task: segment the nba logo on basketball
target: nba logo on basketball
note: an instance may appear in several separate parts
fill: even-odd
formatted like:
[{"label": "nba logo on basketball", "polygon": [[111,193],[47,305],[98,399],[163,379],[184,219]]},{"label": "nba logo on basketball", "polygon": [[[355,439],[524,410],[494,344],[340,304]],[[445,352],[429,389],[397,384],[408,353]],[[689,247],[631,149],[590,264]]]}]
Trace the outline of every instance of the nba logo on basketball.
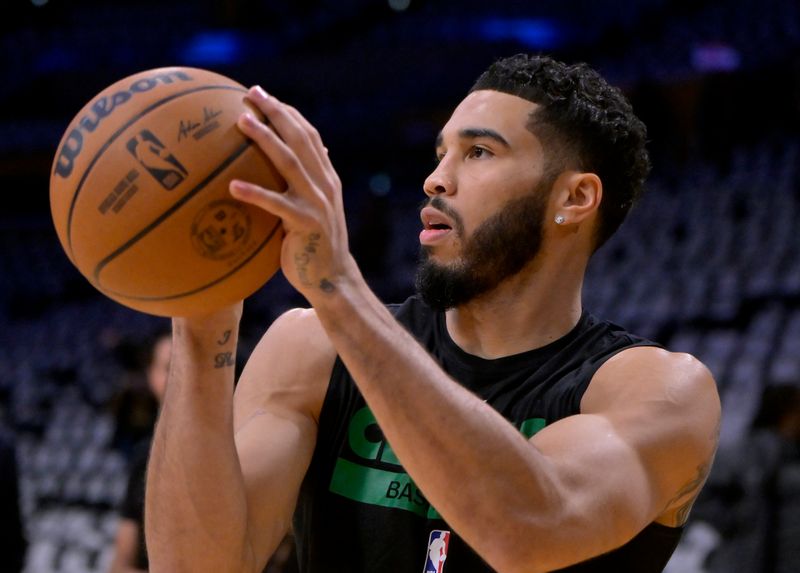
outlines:
[{"label": "nba logo on basketball", "polygon": [[129,140],[126,147],[129,151],[165,189],[172,190],[183,181],[188,172],[178,160],[168,151],[163,143],[149,130],[143,129],[134,137]]},{"label": "nba logo on basketball", "polygon": [[450,535],[450,531],[434,530],[430,533],[427,550],[426,563],[423,573],[443,573],[448,547]]}]

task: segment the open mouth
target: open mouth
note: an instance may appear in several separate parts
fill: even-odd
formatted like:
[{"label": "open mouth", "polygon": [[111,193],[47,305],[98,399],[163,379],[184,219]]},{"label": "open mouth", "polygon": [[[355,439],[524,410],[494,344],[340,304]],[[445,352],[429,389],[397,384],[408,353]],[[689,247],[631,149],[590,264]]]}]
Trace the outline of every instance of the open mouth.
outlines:
[{"label": "open mouth", "polygon": [[421,244],[430,244],[442,239],[450,233],[453,229],[453,222],[443,212],[431,207],[426,207],[421,210],[420,216],[423,224],[423,229],[420,234],[420,240]]},{"label": "open mouth", "polygon": [[420,212],[420,217],[425,230],[451,230],[453,227],[453,222],[447,215],[435,208],[429,206],[424,208]]}]

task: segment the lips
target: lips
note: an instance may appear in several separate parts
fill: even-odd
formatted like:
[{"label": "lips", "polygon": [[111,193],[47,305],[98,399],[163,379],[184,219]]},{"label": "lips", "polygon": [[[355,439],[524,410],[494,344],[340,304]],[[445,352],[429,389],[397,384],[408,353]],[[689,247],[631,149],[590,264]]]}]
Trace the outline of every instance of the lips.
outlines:
[{"label": "lips", "polygon": [[423,244],[430,244],[442,239],[450,233],[454,227],[453,221],[446,215],[438,210],[428,206],[421,210],[420,215],[423,225],[423,229],[420,234],[420,242]]},{"label": "lips", "polygon": [[446,215],[440,211],[432,207],[429,206],[422,209],[420,215],[425,230],[452,230],[453,226],[453,221]]}]

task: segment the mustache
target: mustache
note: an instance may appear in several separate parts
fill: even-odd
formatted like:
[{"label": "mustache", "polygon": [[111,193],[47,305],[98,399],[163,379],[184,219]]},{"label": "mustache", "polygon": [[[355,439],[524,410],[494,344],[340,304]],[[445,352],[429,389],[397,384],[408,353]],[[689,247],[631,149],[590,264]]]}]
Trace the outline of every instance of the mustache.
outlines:
[{"label": "mustache", "polygon": [[447,216],[453,221],[454,229],[459,236],[463,236],[464,228],[463,220],[459,213],[448,204],[446,202],[440,195],[436,195],[436,196],[424,199],[418,206],[418,213],[425,207],[429,206],[441,212]]}]

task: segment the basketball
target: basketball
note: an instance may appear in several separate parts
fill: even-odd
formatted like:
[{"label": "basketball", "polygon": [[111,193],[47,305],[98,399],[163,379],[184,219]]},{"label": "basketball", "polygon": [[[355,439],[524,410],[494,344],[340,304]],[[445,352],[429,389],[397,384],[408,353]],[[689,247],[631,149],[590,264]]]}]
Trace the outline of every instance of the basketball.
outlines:
[{"label": "basketball", "polygon": [[245,100],[246,87],[226,77],[200,68],[172,67],[142,71],[108,86],[84,106],[69,125],[57,149],[50,177],[50,206],[55,229],[68,258],[95,288],[115,301],[142,312],[164,316],[182,316],[207,313],[247,297],[268,281],[278,268],[283,232],[279,218],[258,208],[236,200],[227,192],[230,179],[240,178],[274,190],[285,190],[285,182],[260,149],[243,135],[235,125],[240,114],[248,110],[260,117],[260,113]]}]

